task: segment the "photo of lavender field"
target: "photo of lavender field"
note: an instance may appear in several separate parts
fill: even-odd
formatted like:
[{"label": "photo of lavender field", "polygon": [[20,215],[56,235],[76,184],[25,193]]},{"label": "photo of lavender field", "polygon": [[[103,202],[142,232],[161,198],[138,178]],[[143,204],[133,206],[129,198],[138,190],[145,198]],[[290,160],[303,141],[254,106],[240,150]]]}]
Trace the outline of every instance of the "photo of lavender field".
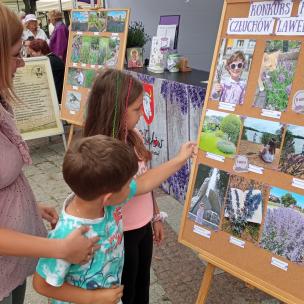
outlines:
[{"label": "photo of lavender field", "polygon": [[267,40],[266,44],[256,90],[256,94],[254,103],[254,107],[257,107],[263,109],[278,111],[285,111],[287,107],[290,93],[291,93],[292,83],[293,82],[301,45],[301,41],[287,40]]},{"label": "photo of lavender field", "polygon": [[261,247],[286,258],[291,261],[304,266],[304,196],[279,188],[273,187],[270,192],[266,218],[265,219],[262,236],[260,242]]}]

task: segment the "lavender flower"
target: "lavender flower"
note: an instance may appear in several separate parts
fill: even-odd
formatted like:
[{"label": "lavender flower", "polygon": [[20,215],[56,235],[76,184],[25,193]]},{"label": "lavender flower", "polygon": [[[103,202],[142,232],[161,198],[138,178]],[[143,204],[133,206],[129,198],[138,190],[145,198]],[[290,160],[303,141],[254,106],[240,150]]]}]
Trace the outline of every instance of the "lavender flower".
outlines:
[{"label": "lavender flower", "polygon": [[286,79],[285,75],[284,74],[280,74],[278,77],[279,84],[280,83],[284,83]]}]

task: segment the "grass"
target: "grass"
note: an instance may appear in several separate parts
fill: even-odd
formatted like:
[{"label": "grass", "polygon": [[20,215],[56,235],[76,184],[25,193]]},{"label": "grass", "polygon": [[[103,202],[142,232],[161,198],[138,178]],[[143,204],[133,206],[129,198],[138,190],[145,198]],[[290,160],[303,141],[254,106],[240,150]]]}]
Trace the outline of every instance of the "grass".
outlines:
[{"label": "grass", "polygon": [[214,153],[212,154],[220,155],[226,157],[230,157],[234,155],[221,152],[217,147],[217,142],[221,140],[221,138],[215,136],[213,132],[205,133],[207,132],[202,132],[201,134],[199,148],[207,152]]}]

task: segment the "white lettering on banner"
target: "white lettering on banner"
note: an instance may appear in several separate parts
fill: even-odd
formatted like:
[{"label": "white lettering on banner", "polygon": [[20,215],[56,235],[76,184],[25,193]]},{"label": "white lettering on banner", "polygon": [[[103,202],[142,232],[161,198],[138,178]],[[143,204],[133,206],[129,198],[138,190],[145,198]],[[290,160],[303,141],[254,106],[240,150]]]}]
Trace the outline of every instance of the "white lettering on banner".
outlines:
[{"label": "white lettering on banner", "polygon": [[227,35],[228,34],[241,35],[245,34],[260,35],[269,35],[273,33],[275,23],[275,19],[273,18],[255,18],[257,19],[251,18],[231,18],[228,23]]},{"label": "white lettering on banner", "polygon": [[303,0],[299,3],[298,12],[298,16],[304,16],[304,1]]},{"label": "white lettering on banner", "polygon": [[281,1],[273,1],[255,2],[251,3],[249,13],[249,17],[290,17],[291,15],[293,4],[292,0],[285,0]]},{"label": "white lettering on banner", "polygon": [[296,35],[294,36],[304,35],[304,17],[289,17],[291,18],[286,18],[278,19],[277,25],[275,33],[277,35]]}]

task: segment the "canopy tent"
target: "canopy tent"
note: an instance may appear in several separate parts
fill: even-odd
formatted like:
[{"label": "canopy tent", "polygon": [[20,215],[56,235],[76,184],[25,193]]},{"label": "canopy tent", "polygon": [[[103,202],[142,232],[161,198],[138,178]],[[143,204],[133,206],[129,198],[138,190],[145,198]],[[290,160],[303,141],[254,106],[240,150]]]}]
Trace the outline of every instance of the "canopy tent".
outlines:
[{"label": "canopy tent", "polygon": [[[55,9],[59,9],[60,11],[60,1],[58,0],[40,0],[36,2],[38,12],[46,12]],[[72,8],[72,0],[61,0],[62,10],[71,10]]]}]

